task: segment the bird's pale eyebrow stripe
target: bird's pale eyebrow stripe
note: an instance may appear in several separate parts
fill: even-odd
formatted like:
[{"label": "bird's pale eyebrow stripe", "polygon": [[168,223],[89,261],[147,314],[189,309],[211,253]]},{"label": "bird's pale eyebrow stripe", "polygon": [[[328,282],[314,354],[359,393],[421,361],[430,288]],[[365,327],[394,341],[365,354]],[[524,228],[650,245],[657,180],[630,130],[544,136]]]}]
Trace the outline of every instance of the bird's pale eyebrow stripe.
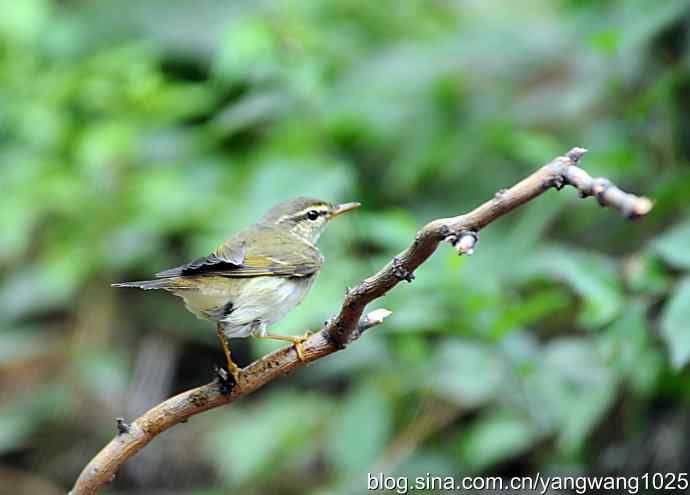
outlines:
[{"label": "bird's pale eyebrow stripe", "polygon": [[290,219],[296,219],[301,217],[305,217],[309,211],[316,210],[318,211],[320,215],[325,215],[328,211],[328,206],[324,204],[320,204],[316,205],[312,205],[298,212],[293,214],[285,215],[281,216],[278,221],[279,223],[285,220]]}]

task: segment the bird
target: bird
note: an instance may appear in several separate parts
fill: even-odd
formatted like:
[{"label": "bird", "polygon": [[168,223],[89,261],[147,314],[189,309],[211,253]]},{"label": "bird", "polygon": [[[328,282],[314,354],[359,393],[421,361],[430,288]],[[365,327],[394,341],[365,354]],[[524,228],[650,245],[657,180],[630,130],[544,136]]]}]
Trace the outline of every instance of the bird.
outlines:
[{"label": "bird", "polygon": [[310,290],[324,262],[324,258],[316,244],[328,223],[333,219],[360,206],[359,202],[336,204],[314,198],[297,197],[277,204],[255,223],[237,233],[206,256],[199,257],[185,264],[156,273],[151,280],[114,283],[112,287],[129,287],[147,290],[164,290],[182,298],[187,309],[199,318],[216,322],[216,331],[224,351],[228,370],[236,384],[241,368],[233,361],[228,339],[250,337],[288,341],[295,347],[299,359],[304,360],[303,342],[309,337],[309,332],[301,336],[274,335],[268,332],[268,327],[279,321],[293,308],[299,304]]}]

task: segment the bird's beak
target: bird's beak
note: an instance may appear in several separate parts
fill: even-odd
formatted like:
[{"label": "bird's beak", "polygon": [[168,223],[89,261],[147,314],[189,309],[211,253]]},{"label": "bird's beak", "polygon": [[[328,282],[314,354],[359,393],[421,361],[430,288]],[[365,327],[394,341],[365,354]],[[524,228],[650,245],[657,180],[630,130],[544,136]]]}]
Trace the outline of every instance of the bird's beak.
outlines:
[{"label": "bird's beak", "polygon": [[333,218],[347,212],[352,210],[361,206],[361,203],[357,202],[351,202],[335,205],[330,214],[331,218]]}]

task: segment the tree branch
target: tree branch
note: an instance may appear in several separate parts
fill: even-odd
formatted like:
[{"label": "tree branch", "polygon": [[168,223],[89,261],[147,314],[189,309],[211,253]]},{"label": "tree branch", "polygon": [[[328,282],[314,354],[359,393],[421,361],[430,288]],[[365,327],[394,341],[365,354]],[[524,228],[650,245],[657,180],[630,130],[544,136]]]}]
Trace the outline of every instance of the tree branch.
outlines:
[{"label": "tree branch", "polygon": [[305,359],[301,361],[293,347],[278,350],[252,363],[241,371],[238,382],[227,395],[222,394],[217,380],[173,397],[156,406],[128,425],[122,421],[118,422],[118,435],[99,452],[83,470],[70,493],[74,495],[94,494],[105,484],[112,480],[120,466],[162,432],[194,415],[213,408],[230,403],[288,372],[344,348],[370,327],[380,324],[391,312],[380,308],[362,317],[364,310],[369,303],[385,294],[403,280],[412,282],[414,270],[430,257],[443,240],[453,245],[459,254],[471,254],[478,243],[478,231],[498,218],[540,195],[552,187],[559,190],[566,185],[576,187],[582,197],[595,196],[601,205],[615,208],[629,219],[646,215],[654,205],[649,199],[625,193],[606,179],[595,179],[577,165],[586,150],[575,147],[564,156],[558,157],[509,189],[500,191],[490,200],[465,215],[434,220],[420,230],[411,245],[377,273],[361,282],[356,288],[348,290],[339,314],[303,344]]}]

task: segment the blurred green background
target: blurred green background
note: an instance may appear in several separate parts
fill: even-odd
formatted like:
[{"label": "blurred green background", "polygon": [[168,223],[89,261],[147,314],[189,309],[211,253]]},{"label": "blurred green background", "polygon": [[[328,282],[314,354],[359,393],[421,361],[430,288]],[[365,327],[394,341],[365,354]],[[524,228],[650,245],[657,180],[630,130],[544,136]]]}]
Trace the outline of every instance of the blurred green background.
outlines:
[{"label": "blurred green background", "polygon": [[[302,193],[334,201],[360,200],[365,207],[333,224],[320,243],[328,262],[310,296],[275,329],[292,334],[315,328],[337,311],[345,289],[372,273],[410,242],[416,229],[433,218],[463,213],[575,145],[590,149],[582,164],[592,175],[609,177],[625,189],[653,197],[657,205],[649,217],[632,223],[569,190],[548,193],[484,230],[475,256],[459,258],[445,245],[418,271],[415,283],[398,287],[379,303],[395,314],[350,348],[275,382],[239,403],[200,415],[162,435],[120,471],[108,494],[364,494],[367,473],[459,475],[606,474],[690,471],[690,168],[690,7],[687,1],[468,0],[140,1],[23,0],[2,2],[0,27],[0,493],[63,494],[86,463],[115,433],[115,416],[131,420],[169,395],[211,380],[213,365],[225,362],[211,323],[196,320],[172,295],[109,288],[111,282],[141,278],[205,253],[277,202]],[[245,364],[277,346],[247,339],[233,342],[238,361]]]}]

